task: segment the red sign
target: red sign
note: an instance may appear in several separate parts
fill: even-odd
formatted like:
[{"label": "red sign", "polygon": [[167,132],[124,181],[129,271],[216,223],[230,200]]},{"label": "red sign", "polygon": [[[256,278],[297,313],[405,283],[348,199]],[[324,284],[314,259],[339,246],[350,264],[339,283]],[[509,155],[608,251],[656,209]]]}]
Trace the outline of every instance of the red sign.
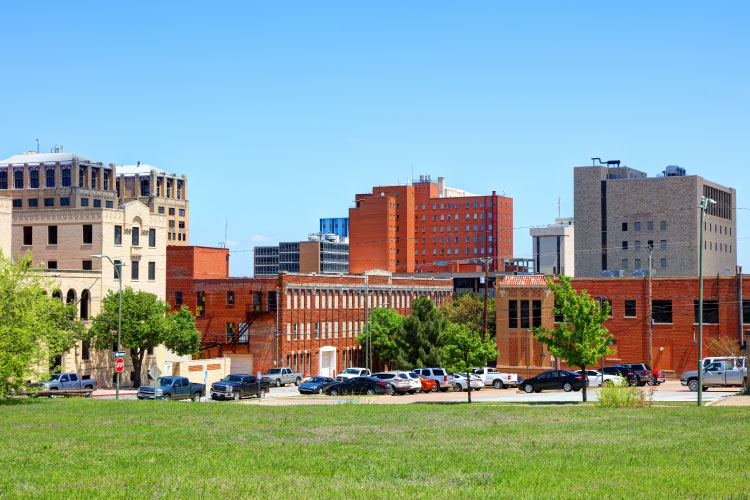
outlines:
[{"label": "red sign", "polygon": [[124,359],[122,358],[117,358],[115,362],[115,368],[116,372],[123,372],[124,368]]}]

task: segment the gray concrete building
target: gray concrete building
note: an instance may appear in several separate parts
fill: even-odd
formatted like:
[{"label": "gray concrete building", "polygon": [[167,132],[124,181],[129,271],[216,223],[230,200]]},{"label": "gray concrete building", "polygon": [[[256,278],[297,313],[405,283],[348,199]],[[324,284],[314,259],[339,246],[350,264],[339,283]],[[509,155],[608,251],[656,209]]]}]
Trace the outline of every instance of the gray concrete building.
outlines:
[{"label": "gray concrete building", "polygon": [[349,244],[342,242],[338,235],[331,233],[310,233],[307,241],[295,242],[282,242],[275,246],[254,246],[254,277],[274,276],[281,272],[295,272],[325,274],[349,273]]},{"label": "gray concrete building", "polygon": [[646,173],[621,165],[617,162],[608,162],[607,166],[574,167],[575,277],[624,276],[646,276],[649,263],[649,248],[652,248],[652,268],[655,275],[676,277],[697,276],[699,271],[700,197],[705,196],[717,201],[706,210],[704,229],[704,276],[730,275],[736,273],[736,193],[734,189],[722,186],[695,175],[685,175],[685,170],[671,165],[658,177],[649,178]]},{"label": "gray concrete building", "polygon": [[574,219],[557,217],[554,224],[550,224],[546,227],[530,228],[530,234],[532,238],[532,253],[534,260],[534,269],[538,273],[575,277],[574,229]]}]

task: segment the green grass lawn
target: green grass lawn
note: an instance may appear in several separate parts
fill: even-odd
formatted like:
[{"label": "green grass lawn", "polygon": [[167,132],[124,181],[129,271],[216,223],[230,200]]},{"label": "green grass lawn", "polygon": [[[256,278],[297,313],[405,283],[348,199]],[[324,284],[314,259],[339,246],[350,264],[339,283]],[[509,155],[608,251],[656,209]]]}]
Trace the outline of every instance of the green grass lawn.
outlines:
[{"label": "green grass lawn", "polygon": [[149,498],[370,499],[624,498],[631,500],[641,498],[750,498],[750,411],[746,408],[718,407],[674,407],[627,410],[606,410],[586,405],[539,407],[529,406],[433,404],[260,407],[255,405],[79,400],[32,400],[19,404],[0,404],[0,498],[121,499]]}]

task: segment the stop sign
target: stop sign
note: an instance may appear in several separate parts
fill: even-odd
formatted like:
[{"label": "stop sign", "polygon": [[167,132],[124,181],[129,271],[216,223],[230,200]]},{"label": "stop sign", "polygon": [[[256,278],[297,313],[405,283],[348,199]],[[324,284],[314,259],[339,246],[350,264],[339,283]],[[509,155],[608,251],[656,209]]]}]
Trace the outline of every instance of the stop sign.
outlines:
[{"label": "stop sign", "polygon": [[122,358],[118,358],[117,360],[116,358],[115,366],[116,372],[122,372],[124,369],[124,359]]}]

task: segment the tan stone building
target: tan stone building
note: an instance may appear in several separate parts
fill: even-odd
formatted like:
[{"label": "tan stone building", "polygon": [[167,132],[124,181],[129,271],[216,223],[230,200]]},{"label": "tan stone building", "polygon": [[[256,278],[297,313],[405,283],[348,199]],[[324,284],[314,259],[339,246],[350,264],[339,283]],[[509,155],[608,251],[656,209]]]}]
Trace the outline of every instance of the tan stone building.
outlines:
[{"label": "tan stone building", "polygon": [[11,230],[12,216],[11,199],[6,197],[0,197],[0,249],[6,258],[11,255]]},{"label": "tan stone building", "polygon": [[125,165],[117,167],[117,193],[122,203],[134,200],[139,200],[148,206],[152,213],[166,216],[168,230],[167,235],[167,241],[169,245],[189,245],[189,205],[187,195],[187,176],[170,173],[150,165],[140,163],[136,165]]}]

